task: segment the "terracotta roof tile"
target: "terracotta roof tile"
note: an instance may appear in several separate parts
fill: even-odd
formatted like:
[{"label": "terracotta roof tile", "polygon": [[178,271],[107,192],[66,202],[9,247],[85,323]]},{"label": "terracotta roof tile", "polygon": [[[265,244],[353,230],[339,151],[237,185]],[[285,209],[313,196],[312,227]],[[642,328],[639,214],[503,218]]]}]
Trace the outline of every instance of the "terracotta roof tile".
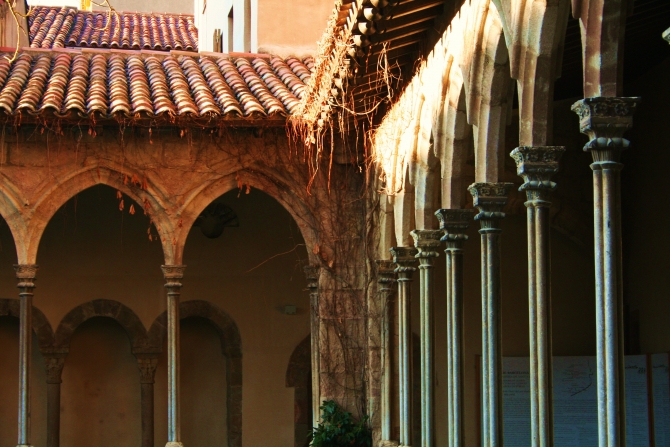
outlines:
[{"label": "terracotta roof tile", "polygon": [[0,111],[7,115],[22,113],[34,115],[51,113],[60,118],[74,117],[78,119],[95,115],[97,119],[124,117],[183,116],[200,117],[239,117],[286,116],[294,110],[305,91],[305,84],[310,78],[309,60],[268,58],[199,57],[161,53],[130,52],[126,54],[113,50],[81,51],[23,51],[12,64],[5,57],[0,57]]},{"label": "terracotta roof tile", "polygon": [[88,12],[66,7],[52,7],[36,6],[29,18],[29,30],[30,46],[34,48],[89,47],[98,48],[149,49],[167,51],[174,49],[179,50],[198,51],[197,33],[192,15],[141,13],[120,12],[116,15],[101,11]]}]

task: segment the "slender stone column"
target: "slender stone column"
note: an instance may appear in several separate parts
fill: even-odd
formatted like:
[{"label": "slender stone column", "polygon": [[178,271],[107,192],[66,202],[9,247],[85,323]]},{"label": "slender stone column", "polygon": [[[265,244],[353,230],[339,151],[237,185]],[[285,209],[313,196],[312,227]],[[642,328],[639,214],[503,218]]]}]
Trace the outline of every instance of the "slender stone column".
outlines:
[{"label": "slender stone column", "polygon": [[319,312],[319,295],[318,286],[320,274],[320,266],[305,266],[304,269],[307,281],[307,287],[310,293],[310,323],[311,345],[311,366],[312,388],[312,419],[313,427],[317,427],[320,417],[320,350],[319,341],[320,337]]},{"label": "slender stone column", "polygon": [[393,286],[395,282],[395,267],[392,261],[386,260],[376,260],[377,268],[377,273],[378,291],[382,305],[381,324],[381,361],[382,365],[381,378],[381,403],[380,407],[381,417],[381,441],[391,441],[392,413],[392,402],[391,404],[393,370],[392,355],[391,326],[392,316],[391,307],[393,302],[392,298],[393,294]]},{"label": "slender stone column", "polygon": [[503,447],[502,394],[501,310],[500,254],[500,220],[506,216],[501,210],[507,202],[507,196],[513,185],[512,183],[473,183],[468,189],[472,195],[474,206],[480,211],[474,218],[480,222],[481,246],[482,325],[482,438],[484,447]]},{"label": "slender stone column", "polygon": [[510,154],[517,164],[517,172],[526,182],[518,189],[526,192],[528,201],[524,203],[527,208],[529,312],[530,379],[531,417],[531,447],[553,447],[553,402],[552,351],[550,265],[550,233],[549,210],[551,204],[548,200],[550,192],[557,186],[550,178],[559,170],[559,160],[565,151],[565,147],[540,146],[538,147],[518,147]]},{"label": "slender stone column", "polygon": [[142,447],[154,447],[154,392],[155,374],[158,362],[158,356],[155,354],[136,354],[140,375],[141,391],[141,411]]},{"label": "slender stone column", "polygon": [[465,438],[464,423],[464,388],[463,357],[464,343],[463,332],[464,328],[463,319],[463,244],[468,238],[466,233],[474,212],[472,209],[440,209],[435,213],[444,232],[442,240],[446,242],[446,278],[447,318],[447,367],[448,447],[463,447]]},{"label": "slender stone column", "polygon": [[422,447],[432,447],[434,443],[434,378],[433,355],[433,337],[434,333],[433,316],[433,259],[440,255],[438,249],[443,232],[439,230],[414,230],[410,233],[414,239],[418,252],[416,256],[420,263],[420,330],[421,352],[420,364],[421,376],[421,437]]},{"label": "slender stone column", "polygon": [[625,434],[623,312],[621,229],[620,171],[623,166],[619,161],[621,151],[629,147],[629,141],[623,138],[624,132],[632,127],[632,117],[641,98],[594,97],[577,101],[571,108],[580,116],[580,130],[591,139],[583,148],[591,153],[594,161],[591,165],[594,184],[594,233],[596,296],[596,328],[599,440],[599,447],[617,447],[625,445]]},{"label": "slender stone column", "polygon": [[14,266],[18,283],[20,302],[20,328],[19,351],[19,388],[18,411],[18,447],[30,446],[30,414],[30,381],[32,342],[32,300],[38,266],[34,264],[20,264]]},{"label": "slender stone column", "polygon": [[161,267],[166,281],[165,286],[167,290],[167,316],[168,324],[167,331],[168,371],[168,441],[165,447],[182,447],[180,427],[180,322],[179,309],[180,293],[182,285],[181,283],[186,265],[163,265]]},{"label": "slender stone column", "polygon": [[398,276],[398,324],[399,344],[398,348],[399,380],[399,417],[400,433],[399,440],[400,446],[410,446],[412,437],[412,416],[411,412],[412,396],[412,379],[411,375],[412,367],[412,341],[411,318],[411,282],[415,268],[417,249],[409,247],[395,247],[390,249],[396,266],[395,272]]},{"label": "slender stone column", "polygon": [[45,359],[47,383],[47,447],[59,447],[60,443],[60,400],[62,377],[62,373],[67,353],[60,353],[58,354],[46,354]]}]

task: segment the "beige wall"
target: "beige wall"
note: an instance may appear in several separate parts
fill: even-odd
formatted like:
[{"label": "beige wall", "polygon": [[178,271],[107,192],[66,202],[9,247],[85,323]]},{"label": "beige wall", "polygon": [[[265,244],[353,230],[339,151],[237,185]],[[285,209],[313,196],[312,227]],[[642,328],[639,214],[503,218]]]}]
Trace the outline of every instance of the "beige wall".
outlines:
[{"label": "beige wall", "polygon": [[[109,2],[119,11],[140,12],[180,13],[189,14],[193,14],[193,2],[189,0],[113,0]],[[99,7],[94,7],[94,9],[99,9]]]},{"label": "beige wall", "polygon": [[[294,389],[284,386],[290,354],[309,332],[308,297],[299,260],[306,259],[302,238],[292,218],[275,200],[254,189],[248,195],[234,191],[224,196],[224,201],[238,213],[240,228],[228,228],[219,239],[207,239],[194,227],[186,244],[183,300],[206,300],[228,313],[236,323],[241,333],[243,360],[243,445],[287,446],[293,444]],[[165,308],[165,294],[160,266],[163,262],[159,242],[147,240],[148,221],[137,204],[134,217],[127,212],[131,202],[126,197],[124,213],[119,212],[115,190],[101,185],[85,191],[59,211],[46,230],[38,256],[40,268],[34,302],[55,328],[68,311],[85,302],[100,298],[118,300],[133,310],[147,328]],[[63,447],[98,444],[105,435],[129,441],[127,445],[139,445],[139,374],[123,331],[113,320],[96,319],[75,333],[63,373]],[[208,324],[199,319],[183,321],[183,436],[188,445],[225,445],[225,363],[218,335]],[[0,409],[0,447],[15,445],[15,434],[6,440],[5,433],[16,433],[18,325],[0,324],[0,394],[3,404]],[[16,297],[17,293],[11,265],[15,260],[13,244],[4,221],[0,227],[0,297]],[[160,360],[156,380],[156,446],[166,445],[166,372],[164,355]],[[45,382],[43,368],[35,367],[33,429],[35,446],[44,445]],[[298,306],[298,315],[288,316],[279,311],[286,303]]]},{"label": "beige wall", "polygon": [[267,0],[258,0],[258,46],[260,52],[267,52],[284,56],[292,54],[297,56],[308,55],[314,55],[316,51],[316,44],[325,30],[326,25],[335,4],[332,0],[303,0],[299,1]]}]

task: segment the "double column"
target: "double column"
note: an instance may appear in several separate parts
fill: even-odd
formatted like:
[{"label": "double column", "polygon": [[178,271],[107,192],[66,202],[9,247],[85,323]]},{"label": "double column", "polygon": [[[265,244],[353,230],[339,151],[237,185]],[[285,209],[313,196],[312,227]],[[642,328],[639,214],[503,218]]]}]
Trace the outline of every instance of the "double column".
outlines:
[{"label": "double column", "polygon": [[393,294],[393,286],[395,282],[395,267],[392,261],[386,260],[376,260],[377,268],[377,274],[378,292],[381,303],[381,394],[380,410],[381,414],[381,441],[391,441],[392,415],[392,400],[391,402],[393,371],[391,326],[392,316],[391,306],[393,302],[392,298]]},{"label": "double column", "polygon": [[591,139],[583,148],[592,153],[592,162],[594,193],[594,233],[596,296],[596,328],[599,447],[617,447],[625,445],[625,413],[623,321],[623,301],[622,278],[620,174],[623,165],[619,162],[621,151],[629,147],[629,141],[623,138],[624,132],[632,127],[632,119],[640,98],[594,97],[577,101],[571,108],[580,116],[580,130]]},{"label": "double column", "polygon": [[434,377],[433,354],[433,335],[434,331],[433,318],[433,261],[439,254],[438,249],[443,232],[439,230],[413,230],[411,234],[418,252],[415,257],[419,259],[420,281],[420,344],[421,348],[420,361],[421,376],[420,380],[421,400],[421,441],[422,447],[432,447],[434,443]]},{"label": "double column", "polygon": [[482,446],[487,447],[503,447],[502,392],[501,312],[500,254],[500,222],[506,215],[501,211],[507,202],[507,197],[513,185],[512,183],[474,183],[467,188],[473,197],[473,204],[479,211],[474,220],[480,221],[481,250],[482,322]]},{"label": "double column", "polygon": [[304,269],[307,281],[307,285],[310,295],[310,324],[311,346],[311,361],[312,401],[312,426],[317,428],[320,416],[320,350],[319,341],[320,337],[319,310],[319,297],[318,288],[320,273],[320,266],[305,266]]},{"label": "double column", "polygon": [[182,265],[161,265],[164,276],[167,293],[167,340],[168,362],[168,441],[165,447],[182,447],[180,425],[180,325],[179,306],[181,286],[181,281],[186,266]]},{"label": "double column", "polygon": [[398,284],[398,334],[399,338],[398,349],[399,383],[399,424],[400,428],[399,439],[400,446],[410,446],[412,438],[412,416],[411,412],[412,394],[411,390],[412,382],[411,374],[412,366],[411,296],[411,283],[415,268],[417,249],[410,247],[395,247],[390,250],[395,264]]},{"label": "double column", "polygon": [[516,161],[518,175],[525,179],[518,191],[525,191],[528,199],[525,203],[527,211],[529,309],[531,427],[531,447],[553,447],[553,404],[551,302],[550,271],[550,250],[549,193],[555,189],[556,185],[550,178],[558,171],[560,158],[565,151],[565,147],[542,146],[538,147],[517,147],[510,155]]},{"label": "double column", "polygon": [[31,445],[30,440],[30,377],[32,353],[32,300],[38,266],[33,264],[17,264],[15,268],[19,291],[20,303],[20,327],[19,350],[19,389],[18,412],[18,447],[26,447]]},{"label": "double column", "polygon": [[464,325],[463,320],[463,244],[468,238],[466,233],[474,210],[470,209],[440,209],[435,213],[440,223],[440,227],[444,234],[442,240],[446,242],[446,294],[447,328],[447,401],[448,447],[463,447],[465,438],[464,423],[463,340]]}]

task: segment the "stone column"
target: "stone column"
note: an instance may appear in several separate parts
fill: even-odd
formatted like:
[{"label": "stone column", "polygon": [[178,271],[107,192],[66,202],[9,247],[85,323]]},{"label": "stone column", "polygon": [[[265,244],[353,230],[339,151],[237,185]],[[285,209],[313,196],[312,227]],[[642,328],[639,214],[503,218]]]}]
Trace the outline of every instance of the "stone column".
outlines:
[{"label": "stone column", "polygon": [[433,337],[434,333],[433,316],[433,259],[440,255],[438,249],[443,232],[439,230],[414,230],[410,233],[414,239],[418,252],[416,256],[420,263],[420,330],[421,352],[420,364],[421,376],[421,437],[422,447],[432,447],[434,443],[434,378],[433,355]]},{"label": "stone column", "polygon": [[392,320],[393,286],[395,282],[395,267],[392,261],[386,260],[376,260],[377,268],[378,293],[381,301],[381,399],[380,411],[381,415],[380,421],[381,423],[381,439],[385,446],[391,441],[392,431],[392,384],[393,374],[391,324]]},{"label": "stone column", "polygon": [[549,209],[551,204],[548,200],[550,192],[557,186],[550,178],[559,170],[559,160],[565,151],[564,147],[541,146],[537,147],[517,147],[510,155],[516,161],[518,175],[525,179],[518,191],[525,191],[528,199],[525,203],[527,211],[529,309],[531,428],[531,447],[552,447],[554,439],[553,430],[553,402],[551,304],[550,232]]},{"label": "stone column", "polygon": [[619,163],[621,151],[629,147],[629,141],[623,138],[624,132],[632,127],[632,117],[641,98],[595,97],[577,101],[571,108],[580,116],[580,130],[591,139],[583,148],[591,153],[594,161],[591,165],[594,184],[594,232],[596,295],[596,328],[599,440],[599,447],[617,447],[625,445],[623,310],[621,230],[620,171],[623,165]]},{"label": "stone column", "polygon": [[168,366],[168,441],[165,447],[182,447],[180,427],[180,324],[179,307],[181,283],[186,265],[163,265],[161,267],[166,281],[165,286],[167,290],[167,336]]},{"label": "stone column", "polygon": [[464,423],[464,384],[463,361],[464,342],[463,333],[464,328],[463,319],[463,244],[468,238],[466,233],[474,212],[472,209],[440,209],[435,213],[444,232],[442,240],[446,242],[446,287],[447,309],[447,367],[448,447],[463,447],[465,438]]},{"label": "stone column", "polygon": [[62,372],[67,353],[62,353],[58,354],[45,354],[44,358],[46,367],[47,387],[47,447],[59,447],[60,443],[60,400],[62,377]]},{"label": "stone column", "polygon": [[141,392],[141,411],[142,447],[154,447],[154,392],[155,374],[158,362],[158,356],[155,354],[137,354],[136,357],[140,374]]},{"label": "stone column", "polygon": [[318,288],[320,273],[320,267],[315,265],[313,266],[305,266],[304,269],[307,281],[307,287],[310,293],[310,323],[311,345],[311,369],[312,391],[312,421],[313,427],[317,427],[320,416],[320,353],[319,336],[320,332],[319,317],[319,293]]},{"label": "stone column", "polygon": [[20,329],[19,352],[19,388],[18,411],[18,447],[30,446],[30,378],[32,351],[32,300],[38,266],[34,264],[19,264],[14,266],[18,283],[20,302]]},{"label": "stone column", "polygon": [[480,222],[481,246],[482,325],[482,438],[484,447],[503,447],[502,394],[501,310],[500,254],[500,221],[506,215],[501,211],[507,201],[507,196],[513,185],[512,183],[473,183],[468,189],[473,197],[473,204],[480,211],[474,218]]},{"label": "stone column", "polygon": [[417,249],[410,247],[395,247],[390,249],[396,268],[398,287],[398,324],[399,344],[398,349],[399,379],[399,422],[400,428],[399,445],[404,446],[410,446],[412,437],[412,416],[411,412],[412,396],[412,379],[411,375],[412,367],[412,341],[411,318],[411,282],[415,268]]}]

